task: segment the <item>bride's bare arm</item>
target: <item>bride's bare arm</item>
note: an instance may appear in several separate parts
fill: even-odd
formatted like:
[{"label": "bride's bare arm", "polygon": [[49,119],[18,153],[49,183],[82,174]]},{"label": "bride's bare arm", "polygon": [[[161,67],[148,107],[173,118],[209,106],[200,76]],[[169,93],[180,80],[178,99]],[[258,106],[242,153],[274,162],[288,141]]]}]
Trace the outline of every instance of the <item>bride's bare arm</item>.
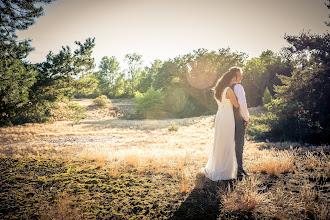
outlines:
[{"label": "bride's bare arm", "polygon": [[234,93],[232,89],[230,87],[227,91],[227,92],[226,96],[230,99],[231,103],[237,108],[239,108],[239,106],[240,106]]}]

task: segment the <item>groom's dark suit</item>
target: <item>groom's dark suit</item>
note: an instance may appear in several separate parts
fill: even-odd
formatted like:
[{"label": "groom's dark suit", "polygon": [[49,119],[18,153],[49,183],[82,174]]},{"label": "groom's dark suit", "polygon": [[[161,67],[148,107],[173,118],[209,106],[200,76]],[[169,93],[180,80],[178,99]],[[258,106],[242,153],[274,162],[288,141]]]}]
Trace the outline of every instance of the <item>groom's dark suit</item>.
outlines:
[{"label": "groom's dark suit", "polygon": [[[235,84],[231,86],[231,87],[235,94],[238,99],[240,106],[239,108],[233,107],[235,122],[235,145],[236,155],[238,166],[238,172],[241,173],[245,173],[243,166],[242,159],[243,155],[243,151],[245,135],[245,130],[244,121],[248,120],[248,113],[246,104],[245,93],[243,87],[239,84]],[[244,115],[242,115],[242,109],[240,108],[244,108],[243,111]],[[237,94],[240,93],[242,94]]]}]

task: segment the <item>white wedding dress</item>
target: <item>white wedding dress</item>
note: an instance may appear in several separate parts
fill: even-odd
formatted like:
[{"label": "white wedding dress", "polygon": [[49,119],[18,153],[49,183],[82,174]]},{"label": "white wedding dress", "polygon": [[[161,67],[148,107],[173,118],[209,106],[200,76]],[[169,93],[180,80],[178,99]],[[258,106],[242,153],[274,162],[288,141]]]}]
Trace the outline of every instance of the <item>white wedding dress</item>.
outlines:
[{"label": "white wedding dress", "polygon": [[226,98],[226,94],[229,87],[226,87],[223,92],[222,98],[222,102],[216,100],[218,105],[218,109],[215,120],[215,129],[214,144],[212,149],[207,163],[205,167],[201,170],[205,175],[205,176],[214,181],[221,180],[227,180],[236,178],[237,174],[237,162],[235,150],[235,144],[234,140],[235,130],[235,123],[233,110],[233,106],[230,100]]}]

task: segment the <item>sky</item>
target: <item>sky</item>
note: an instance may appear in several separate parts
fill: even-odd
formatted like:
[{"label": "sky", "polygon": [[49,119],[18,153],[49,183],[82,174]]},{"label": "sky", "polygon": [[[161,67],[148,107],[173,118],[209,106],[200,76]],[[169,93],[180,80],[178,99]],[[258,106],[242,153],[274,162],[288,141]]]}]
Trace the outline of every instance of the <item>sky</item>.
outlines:
[{"label": "sky", "polygon": [[36,19],[36,23],[27,30],[17,32],[19,39],[32,39],[31,46],[35,48],[26,59],[33,63],[44,62],[49,51],[58,53],[62,46],[69,46],[73,50],[78,47],[73,42],[78,41],[84,42],[89,37],[95,37],[95,46],[92,55],[95,59],[96,66],[98,66],[103,56],[115,56],[123,67],[125,54],[137,53],[143,56],[144,65],[148,65],[156,59],[165,60],[181,55],[191,53],[199,48],[203,48],[216,51],[221,48],[229,48],[234,52],[243,52],[248,54],[249,58],[257,57],[264,51],[268,49],[278,53],[281,48],[288,45],[283,37],[287,35],[297,35],[304,30],[308,30],[312,33],[324,33],[330,30],[323,22],[329,21],[329,11],[324,4],[326,0],[92,0],[58,0],[44,6],[44,15]]}]

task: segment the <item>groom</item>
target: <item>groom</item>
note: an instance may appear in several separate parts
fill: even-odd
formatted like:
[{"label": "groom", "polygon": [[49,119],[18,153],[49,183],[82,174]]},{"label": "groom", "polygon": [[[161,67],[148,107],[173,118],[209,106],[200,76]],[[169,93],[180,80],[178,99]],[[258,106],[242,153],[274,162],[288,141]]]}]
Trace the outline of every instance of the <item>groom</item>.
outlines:
[{"label": "groom", "polygon": [[231,87],[233,90],[237,98],[240,105],[240,107],[238,108],[233,107],[234,111],[235,125],[235,145],[236,155],[238,166],[238,171],[237,175],[240,176],[244,174],[244,175],[248,175],[243,168],[242,157],[243,159],[243,150],[245,135],[245,130],[248,124],[249,118],[249,114],[246,101],[245,92],[243,87],[240,83],[242,79],[242,69],[238,67],[233,67],[228,71],[237,73],[236,74],[236,80],[237,84],[235,84]]}]

